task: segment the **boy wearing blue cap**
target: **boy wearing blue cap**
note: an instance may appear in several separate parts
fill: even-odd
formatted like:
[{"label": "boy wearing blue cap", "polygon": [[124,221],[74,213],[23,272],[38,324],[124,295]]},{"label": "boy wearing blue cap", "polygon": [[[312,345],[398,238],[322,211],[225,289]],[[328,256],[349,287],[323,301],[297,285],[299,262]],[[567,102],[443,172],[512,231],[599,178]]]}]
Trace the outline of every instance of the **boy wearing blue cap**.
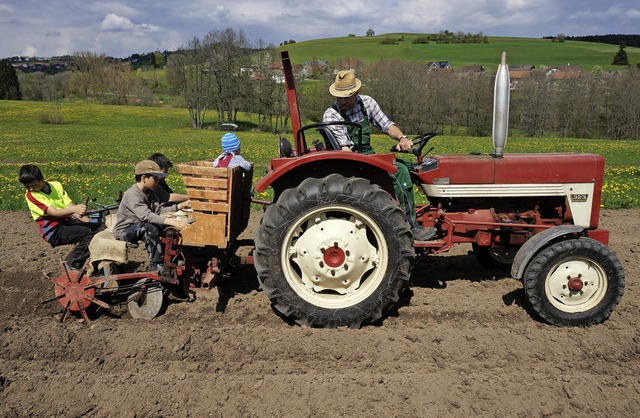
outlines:
[{"label": "boy wearing blue cap", "polygon": [[222,150],[222,154],[215,159],[213,165],[215,167],[230,167],[239,166],[247,171],[251,171],[251,164],[240,155],[240,142],[238,138],[234,133],[228,132],[222,136],[221,140]]}]

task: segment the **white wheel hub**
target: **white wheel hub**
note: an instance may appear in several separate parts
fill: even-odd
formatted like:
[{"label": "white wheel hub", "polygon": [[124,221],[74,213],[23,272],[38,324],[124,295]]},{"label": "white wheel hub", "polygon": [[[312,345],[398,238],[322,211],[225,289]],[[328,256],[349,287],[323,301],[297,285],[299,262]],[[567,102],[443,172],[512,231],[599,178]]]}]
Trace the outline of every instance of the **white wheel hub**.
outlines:
[{"label": "white wheel hub", "polygon": [[281,261],[287,281],[298,295],[314,305],[333,309],[351,306],[363,300],[376,290],[384,276],[388,262],[386,241],[377,223],[362,212],[347,206],[328,206],[317,209],[298,220],[290,229],[284,241]]},{"label": "white wheel hub", "polygon": [[353,219],[328,219],[325,213],[308,221],[308,227],[304,233],[290,249],[290,259],[299,266],[303,273],[302,280],[305,286],[316,292],[331,290],[341,294],[351,293],[360,286],[360,280],[367,271],[375,267],[378,261],[377,249],[369,243],[366,236],[366,228],[362,221]]},{"label": "white wheel hub", "polygon": [[601,302],[606,292],[608,285],[607,275],[599,264],[595,263],[591,260],[581,258],[562,262],[550,270],[545,283],[545,290],[548,298],[555,307],[566,312],[583,312],[593,308]]}]

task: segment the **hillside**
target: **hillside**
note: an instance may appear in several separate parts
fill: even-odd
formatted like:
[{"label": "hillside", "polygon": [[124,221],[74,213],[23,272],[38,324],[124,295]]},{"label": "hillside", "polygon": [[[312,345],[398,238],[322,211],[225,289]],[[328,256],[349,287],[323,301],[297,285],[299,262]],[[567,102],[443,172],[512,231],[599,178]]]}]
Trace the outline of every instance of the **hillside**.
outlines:
[{"label": "hillside", "polygon": [[[488,37],[489,43],[471,44],[412,44],[412,40],[423,34],[407,33],[392,33],[369,37],[363,36],[320,39],[286,44],[277,49],[287,49],[294,63],[301,63],[307,60],[318,59],[334,62],[341,59],[356,58],[366,63],[382,60],[400,60],[424,62],[435,61],[449,61],[454,69],[471,65],[483,65],[488,72],[495,71],[499,62],[501,51],[507,51],[509,65],[520,65],[531,64],[536,66],[581,65],[587,70],[600,65],[605,70],[620,69],[610,64],[618,49],[617,45],[579,41],[553,42],[549,39],[498,37]],[[640,48],[626,47],[630,63],[635,64],[640,63]],[[380,44],[386,37],[405,38],[394,45]]]},{"label": "hillside", "polygon": [[[568,37],[566,42],[558,43],[546,38],[489,37],[487,43],[465,44],[412,44],[413,39],[425,35],[417,33],[391,33],[374,36],[350,36],[318,39],[281,45],[277,50],[288,50],[294,63],[302,63],[309,60],[326,60],[331,64],[338,60],[354,58],[366,63],[382,60],[399,60],[423,62],[436,61],[448,61],[455,70],[463,66],[482,65],[489,72],[496,70],[502,51],[507,51],[509,65],[524,65],[528,64],[536,66],[582,65],[587,71],[598,65],[606,70],[620,69],[610,64],[618,49],[618,45],[605,42],[608,35],[585,37],[590,41],[578,41]],[[46,58],[17,57],[5,58],[24,72],[42,71],[52,73],[66,70],[66,66],[54,68],[50,63],[58,63],[70,60],[69,56]],[[134,69],[141,66],[150,65],[149,58],[153,53],[135,54],[129,57],[113,59],[131,62]],[[627,46],[626,51],[630,64],[640,64],[640,47]],[[394,45],[380,43],[385,38],[398,38],[398,43]],[[164,50],[163,55],[165,59],[172,53]],[[594,42],[600,38],[603,42]]]}]

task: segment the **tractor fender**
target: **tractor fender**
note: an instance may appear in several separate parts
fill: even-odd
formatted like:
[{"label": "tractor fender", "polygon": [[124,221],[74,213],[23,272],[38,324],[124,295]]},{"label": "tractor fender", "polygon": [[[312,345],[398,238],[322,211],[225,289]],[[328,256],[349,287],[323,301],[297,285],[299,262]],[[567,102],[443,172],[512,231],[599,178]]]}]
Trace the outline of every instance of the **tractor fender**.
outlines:
[{"label": "tractor fender", "polygon": [[311,177],[321,178],[334,173],[341,174],[346,177],[361,177],[366,178],[373,183],[378,184],[393,195],[393,189],[388,175],[396,172],[397,168],[394,164],[395,154],[380,154],[366,155],[341,151],[312,153],[294,158],[279,158],[271,161],[271,170],[255,184],[254,189],[258,192],[262,192],[269,187],[273,188],[277,197],[284,190],[296,186],[306,178]]},{"label": "tractor fender", "polygon": [[535,235],[530,239],[525,242],[515,255],[511,269],[511,276],[516,279],[521,279],[528,264],[535,254],[536,254],[549,243],[561,236],[578,234],[583,232],[585,228],[580,225],[563,225],[547,229]]}]

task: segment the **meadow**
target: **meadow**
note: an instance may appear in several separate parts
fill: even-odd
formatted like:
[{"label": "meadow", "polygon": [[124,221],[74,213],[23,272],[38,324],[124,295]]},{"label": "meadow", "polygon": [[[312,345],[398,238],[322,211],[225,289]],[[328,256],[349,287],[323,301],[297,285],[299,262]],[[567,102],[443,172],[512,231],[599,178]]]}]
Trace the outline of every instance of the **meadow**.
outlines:
[{"label": "meadow", "polygon": [[[307,41],[279,46],[279,50],[287,49],[293,62],[300,63],[309,60],[324,60],[334,63],[339,60],[356,57],[366,64],[382,60],[398,60],[412,62],[448,61],[457,72],[462,66],[482,65],[487,73],[495,73],[500,60],[501,52],[507,50],[507,60],[510,66],[517,65],[533,65],[538,68],[566,65],[581,65],[585,71],[590,71],[597,66],[605,70],[619,70],[620,66],[613,66],[612,61],[619,47],[615,45],[579,41],[553,42],[549,39],[505,37],[488,37],[488,43],[470,44],[412,44],[412,39],[424,35],[415,33],[392,33],[368,37],[364,36],[327,38]],[[640,48],[627,47],[626,51],[630,63],[640,63]],[[380,44],[381,40],[388,37],[402,40],[394,45]]]},{"label": "meadow", "polygon": [[[210,123],[210,129],[193,130],[186,109],[112,106],[77,103],[57,103],[14,101],[0,101],[0,210],[26,210],[23,187],[16,179],[21,164],[32,163],[41,167],[46,179],[61,181],[74,201],[79,202],[86,197],[95,198],[97,203],[108,204],[113,202],[119,191],[125,191],[134,181],[133,170],[134,164],[156,152],[165,153],[174,163],[213,158],[221,152],[219,138],[224,132],[217,129],[217,124]],[[628,141],[545,138],[540,139],[528,138],[512,133],[508,138],[506,153],[533,152],[583,152],[603,155],[606,159],[605,185],[603,191],[603,208],[640,208],[640,141]],[[279,136],[271,133],[241,131],[242,153],[249,160],[254,162],[254,182],[264,175],[269,161],[278,155],[277,144]],[[435,147],[434,154],[447,154],[477,152],[491,153],[491,137],[476,138],[444,135],[435,138],[429,143]],[[376,135],[373,141],[380,152],[393,145],[393,141],[384,135]],[[167,181],[179,193],[184,191],[180,176],[173,168]],[[42,114],[60,113],[62,124],[41,123]],[[269,192],[255,197],[269,200]],[[240,118],[251,119],[247,114]],[[284,134],[290,139],[292,134]]]}]

